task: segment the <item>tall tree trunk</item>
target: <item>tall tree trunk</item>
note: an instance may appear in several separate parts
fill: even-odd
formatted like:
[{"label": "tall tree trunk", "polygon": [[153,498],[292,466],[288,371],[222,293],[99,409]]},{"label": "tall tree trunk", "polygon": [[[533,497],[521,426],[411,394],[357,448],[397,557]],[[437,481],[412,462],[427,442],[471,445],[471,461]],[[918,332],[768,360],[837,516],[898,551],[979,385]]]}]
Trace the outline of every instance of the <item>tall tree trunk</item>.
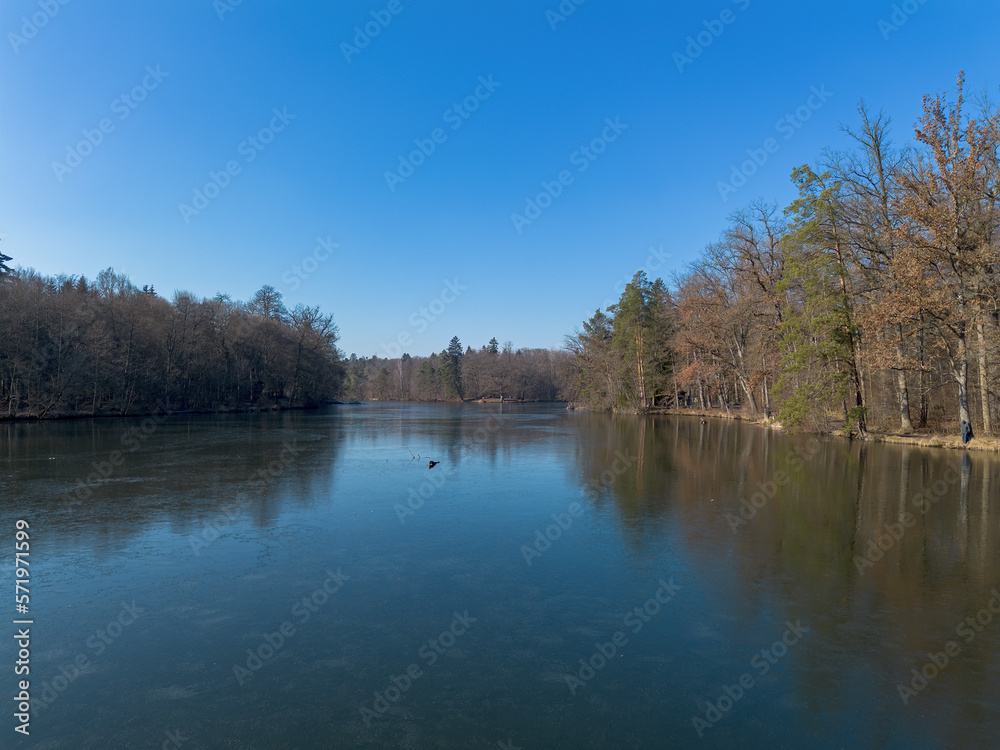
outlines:
[{"label": "tall tree trunk", "polygon": [[968,359],[966,325],[964,321],[960,321],[957,326],[957,352],[956,360],[953,365],[953,375],[958,386],[959,414],[960,422],[968,422],[971,426],[971,419],[969,410],[968,389]]},{"label": "tall tree trunk", "polygon": [[756,415],[758,410],[756,401],[749,383],[746,379],[741,376],[739,377],[740,383],[743,388],[748,400],[748,405],[752,414]]},{"label": "tall tree trunk", "polygon": [[922,428],[926,428],[928,423],[928,410],[927,391],[925,385],[925,332],[923,316],[923,311],[919,315],[920,324],[919,335],[919,372],[918,385],[920,396],[919,419],[918,425]]},{"label": "tall tree trunk", "polygon": [[983,435],[992,435],[992,422],[990,410],[988,366],[986,340],[983,322],[979,322],[976,327],[978,342],[978,360],[981,404],[983,416]]},{"label": "tall tree trunk", "polygon": [[646,393],[643,360],[644,352],[642,330],[638,325],[637,340],[637,374],[641,409],[645,410],[647,406],[646,399]]},{"label": "tall tree trunk", "polygon": [[[840,239],[838,237],[834,244],[840,272],[840,283],[846,317],[846,331],[850,353],[851,377],[854,385],[857,425],[861,437],[865,438],[867,434],[865,401],[860,373],[860,355],[854,332],[854,316],[852,295],[847,285],[848,271],[843,256]],[[845,412],[847,411],[845,402]]]},{"label": "tall tree trunk", "polygon": [[897,367],[895,371],[900,421],[900,429],[904,432],[911,432],[913,428],[910,416],[909,401],[905,372],[903,368],[904,348],[903,330],[901,324],[896,327],[898,334],[896,352]]},{"label": "tall tree trunk", "polygon": [[860,436],[864,440],[867,436],[867,431],[866,410],[861,383],[859,371],[856,365],[856,361],[852,359],[851,365],[852,369],[852,379],[854,384],[855,396],[855,404],[857,411],[857,425]]}]

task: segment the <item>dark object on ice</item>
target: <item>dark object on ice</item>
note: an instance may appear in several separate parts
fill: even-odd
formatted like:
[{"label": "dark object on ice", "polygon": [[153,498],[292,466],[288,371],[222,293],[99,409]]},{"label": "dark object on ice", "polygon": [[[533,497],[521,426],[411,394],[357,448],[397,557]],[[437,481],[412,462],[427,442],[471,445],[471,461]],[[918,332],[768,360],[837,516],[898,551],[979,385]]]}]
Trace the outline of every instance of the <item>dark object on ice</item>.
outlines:
[{"label": "dark object on ice", "polygon": [[969,443],[974,436],[970,423],[964,420],[961,423],[961,435],[963,444]]},{"label": "dark object on ice", "polygon": [[434,468],[434,467],[441,462],[438,461],[429,461],[429,468]]}]

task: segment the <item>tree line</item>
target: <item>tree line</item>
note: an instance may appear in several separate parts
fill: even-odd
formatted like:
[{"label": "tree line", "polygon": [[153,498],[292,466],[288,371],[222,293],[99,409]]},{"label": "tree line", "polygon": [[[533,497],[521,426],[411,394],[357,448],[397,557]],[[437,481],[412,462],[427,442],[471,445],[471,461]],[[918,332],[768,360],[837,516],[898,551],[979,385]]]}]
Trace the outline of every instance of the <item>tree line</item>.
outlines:
[{"label": "tree line", "polygon": [[202,300],[186,292],[176,292],[168,302],[147,285],[140,290],[124,275],[107,268],[92,282],[82,276],[45,277],[29,269],[12,268],[0,260],[0,317],[5,328],[0,349],[0,411],[4,417],[27,417],[142,414],[162,410],[240,410],[276,406],[315,406],[338,396],[344,371],[336,344],[339,333],[331,315],[301,304],[288,311],[274,287],[264,285],[246,304],[222,294]]},{"label": "tree line", "polygon": [[925,97],[912,144],[894,144],[888,117],[859,104],[857,127],[845,129],[852,145],[848,151],[826,150],[816,164],[799,166],[790,175],[798,196],[783,209],[760,199],[732,215],[726,229],[687,267],[665,282],[637,273],[616,303],[596,313],[569,337],[563,350],[518,349],[493,339],[476,351],[454,337],[443,351],[426,356],[343,358],[332,316],[302,304],[289,311],[273,287],[264,286],[246,304],[221,294],[206,300],[178,291],[169,302],[108,268],[93,283],[82,277],[46,277],[5,264],[12,258],[0,253],[0,312],[6,328],[0,346],[0,406],[7,417],[149,413],[167,403],[178,409],[236,409],[278,405],[315,405],[333,400],[568,400],[604,410],[635,411],[696,405],[780,420],[785,426],[827,430],[831,416],[862,436],[870,427],[910,431],[916,428],[994,434],[999,418],[996,395],[1000,387],[1000,116],[985,96],[969,106],[960,74],[952,102],[945,94]]},{"label": "tree line", "polygon": [[791,175],[799,196],[783,210],[761,200],[734,214],[722,235],[668,285],[638,273],[615,306],[599,311],[566,341],[574,356],[579,396],[599,407],[622,410],[694,403],[780,419],[785,425],[824,428],[831,414],[862,435],[870,425],[909,432],[916,427],[952,430],[964,424],[983,434],[992,434],[997,426],[998,357],[1000,353],[998,257],[1000,218],[1000,117],[984,95],[971,113],[960,74],[953,102],[944,94],[925,97],[913,144],[896,147],[890,137],[890,118],[859,104],[859,125],[845,129],[854,146],[848,151],[826,150],[816,165],[798,167]]},{"label": "tree line", "polygon": [[542,349],[515,349],[509,340],[501,346],[495,337],[478,350],[463,346],[456,335],[444,350],[424,358],[404,353],[400,358],[358,357],[353,353],[347,360],[343,394],[346,400],[378,400],[451,401],[487,399],[505,401],[549,401],[566,400],[568,387],[572,377],[572,357],[565,351]]}]

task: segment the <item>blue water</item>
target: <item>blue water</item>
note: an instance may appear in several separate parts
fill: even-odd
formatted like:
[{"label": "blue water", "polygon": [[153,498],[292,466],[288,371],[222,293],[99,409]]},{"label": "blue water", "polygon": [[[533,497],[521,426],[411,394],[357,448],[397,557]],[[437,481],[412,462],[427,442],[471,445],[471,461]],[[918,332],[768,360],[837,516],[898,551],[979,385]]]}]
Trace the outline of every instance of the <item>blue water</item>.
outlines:
[{"label": "blue water", "polygon": [[[3,523],[11,543],[2,571],[13,581],[14,520],[27,519],[31,533],[31,736],[16,734],[11,701],[0,746],[51,748],[652,748],[683,747],[894,748],[995,747],[1000,730],[1000,617],[988,608],[1000,579],[1000,462],[988,456],[782,435],[754,426],[677,417],[614,417],[541,406],[362,404],[309,413],[168,418],[161,424],[128,419],[6,425],[1,430]],[[961,650],[905,703],[898,687],[951,641]],[[858,566],[870,541],[909,511],[913,520],[871,565]],[[991,618],[966,641],[955,628],[982,609]],[[941,490],[923,512],[914,498],[940,480]],[[5,694],[16,694],[12,667],[4,670]]]}]

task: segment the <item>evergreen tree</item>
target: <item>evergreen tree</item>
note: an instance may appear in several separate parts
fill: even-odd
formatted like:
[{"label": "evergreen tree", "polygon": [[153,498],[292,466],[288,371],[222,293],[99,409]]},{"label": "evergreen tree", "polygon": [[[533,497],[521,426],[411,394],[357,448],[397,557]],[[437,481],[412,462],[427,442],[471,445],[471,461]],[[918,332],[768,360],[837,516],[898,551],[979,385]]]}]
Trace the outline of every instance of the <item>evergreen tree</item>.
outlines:
[{"label": "evergreen tree", "polygon": [[[781,375],[777,384],[780,418],[783,424],[792,428],[804,425],[822,427],[826,414],[844,401],[850,389],[850,319],[844,296],[838,293],[839,269],[831,257],[808,245],[793,245],[786,259],[787,276],[778,287],[788,293],[789,305],[781,331],[784,350],[781,362]],[[845,405],[845,427],[864,415],[850,414]]]},{"label": "evergreen tree", "polygon": [[598,308],[592,317],[583,323],[583,329],[567,339],[566,347],[575,357],[577,376],[576,390],[580,399],[594,408],[609,409],[617,402],[620,389],[620,372],[612,353],[612,341],[613,335],[611,318]]},{"label": "evergreen tree", "polygon": [[[839,403],[843,405],[846,430],[857,426],[863,435],[866,431],[865,406],[858,365],[857,332],[849,289],[839,197],[840,183],[831,180],[828,172],[818,176],[807,165],[793,170],[792,179],[799,188],[799,197],[785,211],[793,218],[786,240],[785,274],[778,290],[790,293],[790,307],[782,326],[783,359],[779,391],[786,399],[779,410],[785,423],[794,427],[808,419],[821,425],[827,411]],[[853,406],[849,408],[846,401],[849,392],[853,397]]]},{"label": "evergreen tree", "polygon": [[12,260],[12,257],[7,255],[0,251],[0,280],[6,279],[11,272],[11,270],[6,264],[7,262]]},{"label": "evergreen tree", "polygon": [[673,356],[671,341],[674,334],[674,303],[665,283],[659,277],[653,283],[650,290],[649,328],[647,338],[648,365],[646,369],[647,380],[650,390],[650,406],[656,405],[656,396],[664,396],[671,388],[673,372]]},{"label": "evergreen tree", "polygon": [[668,370],[669,354],[664,347],[668,334],[667,293],[663,281],[649,282],[643,271],[639,271],[626,286],[618,302],[609,309],[612,314],[612,349],[618,356],[619,366],[623,368],[625,387],[620,394],[617,405],[622,408],[637,408],[644,410],[653,404],[656,386],[662,387],[665,375]]},{"label": "evergreen tree", "polygon": [[439,369],[439,380],[444,390],[444,395],[446,399],[463,398],[464,392],[461,371],[461,358],[464,356],[462,346],[456,335],[451,340],[447,349],[441,353],[441,365]]},{"label": "evergreen tree", "polygon": [[390,394],[389,385],[389,371],[383,366],[379,371],[376,380],[374,390],[374,398],[377,400],[387,400]]},{"label": "evergreen tree", "polygon": [[437,375],[429,359],[425,359],[420,364],[417,371],[417,381],[419,397],[424,400],[435,400],[437,396]]}]

